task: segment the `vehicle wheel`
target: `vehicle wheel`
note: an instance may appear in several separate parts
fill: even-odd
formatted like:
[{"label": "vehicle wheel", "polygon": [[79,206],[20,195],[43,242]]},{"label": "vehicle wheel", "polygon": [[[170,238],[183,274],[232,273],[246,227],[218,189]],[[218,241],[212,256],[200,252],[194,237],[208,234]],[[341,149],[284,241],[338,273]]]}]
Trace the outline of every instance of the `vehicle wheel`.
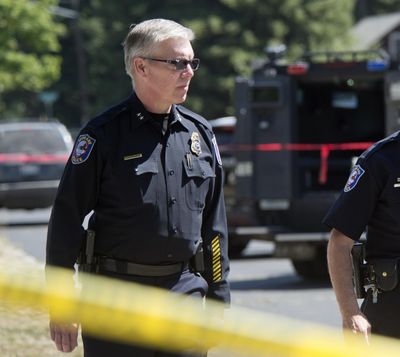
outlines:
[{"label": "vehicle wheel", "polygon": [[228,254],[230,258],[236,258],[240,257],[243,251],[246,247],[248,244],[250,240],[246,239],[241,239],[236,238],[233,236],[229,236],[228,247]]},{"label": "vehicle wheel", "polygon": [[316,257],[312,260],[292,260],[292,264],[295,270],[299,275],[308,280],[329,281],[329,276],[327,264],[326,253],[326,248],[324,247],[319,249]]}]

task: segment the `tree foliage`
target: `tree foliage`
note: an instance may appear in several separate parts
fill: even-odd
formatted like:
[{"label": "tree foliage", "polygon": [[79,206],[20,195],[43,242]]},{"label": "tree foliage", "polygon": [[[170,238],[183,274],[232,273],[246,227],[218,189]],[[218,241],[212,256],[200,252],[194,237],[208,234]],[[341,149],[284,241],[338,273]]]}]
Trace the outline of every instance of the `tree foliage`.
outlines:
[{"label": "tree foliage", "polygon": [[38,91],[46,87],[59,78],[61,59],[57,54],[60,49],[58,37],[63,32],[63,27],[54,21],[53,16],[50,12],[50,6],[56,5],[56,0],[38,0],[34,1],[24,0],[0,0],[0,93],[16,89],[24,89],[34,91]]},{"label": "tree foliage", "polygon": [[[233,92],[235,77],[250,74],[250,63],[258,58],[265,58],[265,46],[282,43],[288,47],[287,56],[293,60],[306,50],[337,50],[345,47],[347,43],[347,31],[352,25],[354,0],[270,0],[266,1],[252,0],[168,0],[160,2],[159,0],[121,0],[117,1],[99,0],[80,0],[80,10],[79,26],[83,34],[86,62],[86,73],[83,78],[78,79],[75,40],[71,22],[65,22],[68,28],[68,35],[62,40],[63,50],[62,79],[51,88],[59,91],[61,95],[55,106],[55,113],[62,121],[71,126],[81,125],[82,111],[79,94],[82,90],[82,82],[85,85],[89,101],[89,117],[129,95],[132,89],[129,77],[125,74],[121,44],[130,24],[157,17],[168,18],[179,22],[193,29],[196,35],[196,39],[193,45],[196,55],[201,59],[201,65],[192,82],[186,106],[210,119],[220,116],[234,114]],[[0,0],[0,2],[15,2],[11,0]],[[41,4],[52,0],[41,0]]]},{"label": "tree foliage", "polygon": [[357,20],[358,20],[366,16],[376,15],[389,13],[396,12],[400,12],[400,0],[358,0],[355,9],[355,16]]},{"label": "tree foliage", "polygon": [[268,45],[283,44],[287,46],[288,52],[288,57],[293,59],[300,56],[304,51],[313,50],[330,50],[341,49],[347,44],[346,32],[351,26],[351,20],[352,2],[344,0],[327,0],[323,1],[307,0],[271,0],[263,2],[250,0],[221,0],[219,11],[212,12],[200,19],[194,19],[188,22],[198,35],[199,40],[196,44],[201,57],[206,59],[206,71],[198,73],[202,80],[196,79],[193,87],[196,95],[200,94],[198,99],[199,105],[195,109],[204,112],[204,107],[209,108],[207,114],[214,117],[233,113],[232,93],[235,77],[239,75],[248,75],[250,71],[250,64],[254,59],[265,57],[265,49]]},{"label": "tree foliage", "polygon": [[88,62],[89,89],[93,112],[99,111],[106,105],[126,96],[130,89],[130,83],[124,72],[121,43],[129,25],[149,18],[160,17],[173,19],[193,29],[196,34],[194,45],[196,56],[201,57],[201,67],[193,79],[187,105],[209,118],[233,114],[232,94],[235,76],[249,74],[251,61],[258,57],[264,57],[264,48],[271,44],[284,43],[288,48],[288,55],[293,58],[300,55],[304,50],[341,49],[347,43],[346,32],[352,25],[353,0],[271,0],[267,1],[245,0],[172,0],[161,2],[157,0],[136,0],[133,6],[131,1],[125,0],[110,2],[106,0],[93,0],[86,3],[82,1],[82,26],[86,35],[86,43]]},{"label": "tree foliage", "polygon": [[400,1],[398,0],[371,0],[366,3],[369,4],[369,14],[371,15],[387,13],[396,12],[400,11]]}]

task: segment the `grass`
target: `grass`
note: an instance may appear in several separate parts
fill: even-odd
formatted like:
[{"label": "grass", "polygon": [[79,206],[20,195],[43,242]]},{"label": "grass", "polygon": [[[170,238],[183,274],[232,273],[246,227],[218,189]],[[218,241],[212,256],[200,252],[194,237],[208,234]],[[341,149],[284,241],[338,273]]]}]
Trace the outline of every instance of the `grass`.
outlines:
[{"label": "grass", "polygon": [[[27,308],[18,308],[0,305],[0,342],[0,356],[7,357],[34,357],[67,356],[64,354],[57,351],[54,344],[49,337],[48,318],[46,311],[37,311]],[[81,340],[78,349],[67,355],[73,357],[83,356]]]},{"label": "grass", "polygon": [[[65,354],[57,351],[55,346],[49,335],[48,320],[48,315],[46,311],[17,306],[8,305],[0,301],[0,356],[5,357],[49,357],[66,356]],[[43,270],[43,265],[33,258],[11,245],[9,241],[0,237],[1,250],[0,251],[0,271],[6,271],[18,272],[22,267],[31,271]],[[79,347],[73,352],[67,355],[73,357],[83,356],[82,342],[79,340]]]}]

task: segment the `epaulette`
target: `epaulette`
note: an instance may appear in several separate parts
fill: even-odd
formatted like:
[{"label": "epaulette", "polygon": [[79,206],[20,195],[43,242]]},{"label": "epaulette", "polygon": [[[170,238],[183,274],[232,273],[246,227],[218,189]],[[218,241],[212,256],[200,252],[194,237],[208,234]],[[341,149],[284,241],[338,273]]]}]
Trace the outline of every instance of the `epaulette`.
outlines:
[{"label": "epaulette", "polygon": [[96,116],[88,122],[87,126],[92,128],[94,129],[102,126],[109,122],[109,121],[113,119],[121,113],[128,109],[129,105],[130,105],[131,97],[105,110]]},{"label": "epaulette", "polygon": [[211,131],[212,131],[212,127],[211,125],[206,119],[192,111],[180,105],[177,105],[176,108],[181,115],[190,120],[194,120],[200,123],[204,126]]},{"label": "epaulette", "polygon": [[365,159],[385,145],[392,142],[400,140],[400,131],[397,131],[372,145],[365,151],[361,154],[359,158],[361,159]]}]

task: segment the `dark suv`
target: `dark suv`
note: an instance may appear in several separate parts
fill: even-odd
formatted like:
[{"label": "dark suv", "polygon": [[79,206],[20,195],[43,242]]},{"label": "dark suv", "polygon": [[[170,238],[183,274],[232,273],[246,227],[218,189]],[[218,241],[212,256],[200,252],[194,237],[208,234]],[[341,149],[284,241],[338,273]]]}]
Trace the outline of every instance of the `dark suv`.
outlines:
[{"label": "dark suv", "polygon": [[18,122],[6,123],[0,122],[0,207],[15,209],[31,209],[51,206],[66,162],[70,154],[73,144],[72,138],[65,126],[57,122]]}]

